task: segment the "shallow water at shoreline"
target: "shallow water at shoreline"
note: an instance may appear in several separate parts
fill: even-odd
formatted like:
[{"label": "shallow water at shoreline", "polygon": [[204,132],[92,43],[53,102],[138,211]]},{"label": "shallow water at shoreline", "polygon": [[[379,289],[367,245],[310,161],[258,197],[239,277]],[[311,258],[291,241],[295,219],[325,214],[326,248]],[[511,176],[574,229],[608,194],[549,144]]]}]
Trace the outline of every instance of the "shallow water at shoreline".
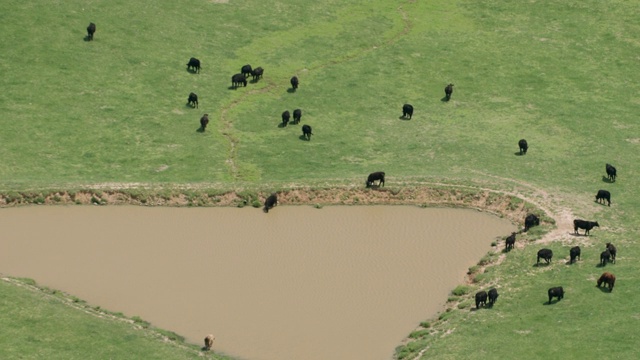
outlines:
[{"label": "shallow water at shoreline", "polygon": [[173,331],[200,345],[205,334],[215,334],[214,350],[251,360],[301,359],[314,360],[337,359],[390,359],[395,348],[419,323],[440,311],[450,291],[463,280],[466,270],[486,254],[494,237],[507,235],[516,228],[506,220],[473,210],[403,206],[331,206],[320,209],[304,206],[278,206],[267,214],[256,208],[186,208],[115,206],[99,207],[72,206],[68,207],[26,207],[1,210],[0,223],[4,231],[0,241],[0,272],[11,276],[32,278],[42,285],[68,292],[94,305],[130,316],[139,316],[156,326]]}]

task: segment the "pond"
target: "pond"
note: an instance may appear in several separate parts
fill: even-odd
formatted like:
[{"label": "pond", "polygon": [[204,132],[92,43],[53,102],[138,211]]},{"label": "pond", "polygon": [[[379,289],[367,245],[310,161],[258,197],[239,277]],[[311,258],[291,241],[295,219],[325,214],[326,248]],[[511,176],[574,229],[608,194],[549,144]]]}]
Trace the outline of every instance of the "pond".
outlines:
[{"label": "pond", "polygon": [[396,346],[422,321],[434,316],[441,310],[451,290],[463,281],[466,271],[488,252],[495,237],[508,235],[517,228],[507,220],[474,210],[407,206],[330,206],[320,209],[304,206],[278,206],[266,214],[255,208],[174,208],[167,207],[100,206],[35,206],[1,210],[0,273],[11,276],[32,278],[41,285],[67,292],[96,306],[130,316],[139,316],[157,326],[185,336],[187,341],[201,345],[206,334],[215,334],[214,350],[245,359],[262,360],[391,359]]}]

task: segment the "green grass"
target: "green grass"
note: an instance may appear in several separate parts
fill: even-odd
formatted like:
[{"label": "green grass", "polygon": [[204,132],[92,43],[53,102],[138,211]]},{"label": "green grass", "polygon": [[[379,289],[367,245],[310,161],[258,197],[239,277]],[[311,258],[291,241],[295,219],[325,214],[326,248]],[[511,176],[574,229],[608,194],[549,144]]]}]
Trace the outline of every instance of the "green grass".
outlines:
[{"label": "green grass", "polygon": [[[638,285],[640,247],[634,241],[640,234],[639,166],[640,160],[639,98],[640,3],[636,1],[450,1],[437,3],[421,1],[230,1],[225,4],[202,1],[141,3],[121,1],[7,2],[0,3],[0,87],[0,189],[13,200],[32,192],[95,188],[104,183],[143,183],[169,188],[192,185],[216,190],[241,189],[251,206],[258,192],[289,187],[361,185],[369,172],[384,170],[390,187],[413,183],[444,183],[482,187],[528,194],[536,189],[546,192],[548,206],[569,208],[576,216],[599,221],[602,226],[587,241],[582,262],[569,267],[559,259],[548,267],[532,267],[538,245],[511,252],[503,264],[479,275],[480,284],[498,284],[502,292],[494,310],[471,312],[467,303],[430,321],[432,331],[413,333],[418,340],[399,349],[399,356],[410,359],[426,347],[425,358],[480,358],[490,354],[510,358],[515,348],[528,358],[556,357],[585,358],[637,358]],[[612,295],[595,290],[596,256],[608,240],[618,245],[620,260],[612,268],[619,280]],[[266,69],[263,81],[230,91],[230,77],[246,63]],[[6,317],[2,323],[19,330],[9,338],[26,339],[35,320]],[[546,288],[562,283],[568,291],[564,301],[545,307]],[[298,108],[304,110],[301,124],[278,128],[281,112]],[[612,208],[593,205],[593,197],[600,188],[612,191]],[[607,161],[618,167],[618,181],[611,185],[602,180]],[[201,74],[187,73],[185,64],[192,55],[203,61]],[[412,103],[415,109],[412,121],[400,120],[402,103]],[[527,156],[514,156],[519,138],[526,138],[530,146]],[[98,24],[94,42],[82,41],[89,21]],[[206,112],[212,121],[205,133],[196,132],[199,117]],[[200,109],[184,106],[190,91],[199,93]],[[309,142],[300,140],[302,124],[312,125],[315,134]],[[8,357],[44,351],[40,347],[22,346]],[[568,256],[569,244],[549,244],[557,256]],[[455,83],[452,101],[442,102],[444,85]],[[300,77],[300,87],[296,93],[287,92],[291,75]],[[544,231],[533,228],[529,240],[541,239]],[[76,357],[74,349],[57,349],[66,358]],[[16,300],[6,311],[18,311],[25,300]],[[139,190],[140,199],[152,196],[145,190]],[[199,194],[188,195],[196,205]]]}]

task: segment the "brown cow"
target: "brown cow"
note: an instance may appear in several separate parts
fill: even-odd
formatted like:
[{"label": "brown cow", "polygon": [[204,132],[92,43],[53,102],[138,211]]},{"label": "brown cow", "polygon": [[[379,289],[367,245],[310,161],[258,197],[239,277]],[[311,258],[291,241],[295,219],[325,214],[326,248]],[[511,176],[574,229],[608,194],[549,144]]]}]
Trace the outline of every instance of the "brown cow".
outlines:
[{"label": "brown cow", "polygon": [[203,350],[208,351],[210,350],[213,344],[214,339],[215,341],[215,336],[211,334],[208,334],[204,339],[204,343],[205,345],[203,349]]},{"label": "brown cow", "polygon": [[597,287],[600,287],[603,282],[605,286],[605,287],[609,286],[609,289],[610,293],[613,289],[615,282],[616,278],[614,274],[605,271],[597,281]]}]

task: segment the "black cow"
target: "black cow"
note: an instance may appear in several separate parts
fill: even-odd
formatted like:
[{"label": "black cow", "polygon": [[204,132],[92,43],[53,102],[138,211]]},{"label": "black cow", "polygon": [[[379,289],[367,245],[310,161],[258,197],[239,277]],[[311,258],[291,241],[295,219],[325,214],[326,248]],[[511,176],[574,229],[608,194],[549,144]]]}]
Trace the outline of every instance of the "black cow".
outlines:
[{"label": "black cow", "polygon": [[499,295],[496,289],[495,288],[491,288],[488,293],[489,307],[492,307],[495,303],[496,302]]},{"label": "black cow", "polygon": [[514,248],[516,237],[516,232],[512,232],[512,234],[505,239],[505,251],[509,251]]},{"label": "black cow", "polygon": [[234,87],[236,88],[242,84],[242,85],[246,87],[247,85],[247,81],[245,75],[239,73],[234,75],[233,75],[231,80],[232,82],[232,87]]},{"label": "black cow", "polygon": [[564,291],[562,287],[553,287],[548,290],[549,303],[550,305],[553,298],[554,297],[556,297],[558,300],[559,302],[564,296]]},{"label": "black cow", "polygon": [[366,186],[367,187],[368,187],[372,186],[374,181],[379,181],[378,186],[384,186],[385,178],[385,172],[375,172],[370,174],[369,175],[367,179]]},{"label": "black cow", "polygon": [[263,75],[264,70],[263,69],[262,67],[258,67],[254,69],[253,70],[251,73],[252,76],[254,81],[256,81],[260,79]]},{"label": "black cow", "polygon": [[549,264],[551,261],[553,254],[552,250],[550,249],[545,248],[540,250],[539,250],[537,254],[537,263],[538,265],[541,258],[544,259],[547,264]]},{"label": "black cow", "polygon": [[201,67],[199,59],[192,57],[186,65],[187,65],[187,69],[188,71],[190,70],[196,73],[199,73]]},{"label": "black cow", "polygon": [[264,205],[263,211],[266,213],[268,213],[270,209],[276,206],[278,202],[276,193],[272,193],[269,197],[266,198]]},{"label": "black cow", "polygon": [[241,70],[241,74],[245,75],[245,77],[248,77],[250,75],[252,75],[253,70],[251,66],[252,65],[247,64],[247,65],[242,66]]},{"label": "black cow", "polygon": [[614,274],[605,271],[597,281],[597,287],[600,287],[603,282],[606,288],[608,286],[610,292],[612,292],[613,288],[614,287],[616,278]]},{"label": "black cow", "polygon": [[480,305],[486,306],[486,303],[488,295],[486,291],[480,291],[475,294],[475,297],[476,309],[479,309]]},{"label": "black cow", "polygon": [[200,121],[201,127],[201,131],[203,131],[204,132],[209,122],[208,114],[204,114],[201,118]]},{"label": "black cow", "polygon": [[600,203],[604,204],[605,199],[608,203],[608,205],[609,207],[611,203],[610,199],[611,195],[609,191],[605,190],[598,190],[598,191],[595,197],[597,202]]},{"label": "black cow", "polygon": [[281,114],[282,122],[283,127],[286,127],[289,121],[291,116],[289,111],[287,110]]},{"label": "black cow", "polygon": [[302,113],[301,109],[295,109],[293,112],[293,123],[296,124],[300,122],[301,117]]},{"label": "black cow", "polygon": [[403,118],[407,118],[410,119],[412,118],[413,110],[413,106],[409,104],[404,104],[402,109],[403,113]]},{"label": "black cow", "polygon": [[527,232],[531,227],[539,225],[540,223],[539,217],[534,214],[529,214],[525,217],[524,226],[524,232]]},{"label": "black cow", "polygon": [[298,78],[295,76],[293,76],[290,80],[291,85],[294,91],[298,88],[299,82]]},{"label": "black cow", "polygon": [[615,263],[617,252],[617,248],[611,243],[606,243],[606,249],[610,252],[611,258],[611,262],[614,263]]},{"label": "black cow", "polygon": [[189,95],[187,104],[192,106],[193,107],[197,108],[198,106],[198,97],[195,93],[191,92]]},{"label": "black cow", "polygon": [[446,101],[449,101],[453,92],[453,88],[454,84],[451,84],[451,83],[447,85],[444,90],[445,91],[445,95]]},{"label": "black cow", "polygon": [[570,249],[570,263],[574,263],[576,259],[580,260],[581,250],[579,246],[575,246]]},{"label": "black cow", "polygon": [[602,266],[606,266],[607,263],[611,261],[611,254],[609,250],[606,250],[602,252],[600,256],[600,265]]},{"label": "black cow", "polygon": [[310,136],[313,135],[311,126],[305,124],[305,125],[302,126],[303,137],[307,139],[308,140],[310,140]]},{"label": "black cow", "polygon": [[96,25],[92,22],[91,21],[87,28],[87,40],[89,41],[93,40],[93,37],[96,30]]},{"label": "black cow", "polygon": [[526,140],[525,139],[521,139],[518,143],[520,152],[520,155],[526,155],[526,153],[528,149],[528,144]]},{"label": "black cow", "polygon": [[615,181],[617,174],[616,168],[610,164],[607,163],[606,166],[606,172],[609,180],[613,182],[615,182]]},{"label": "black cow", "polygon": [[574,222],[574,232],[579,235],[578,229],[585,229],[585,235],[588,235],[590,230],[594,227],[599,227],[599,226],[598,222],[581,220],[582,219],[575,219]]}]

